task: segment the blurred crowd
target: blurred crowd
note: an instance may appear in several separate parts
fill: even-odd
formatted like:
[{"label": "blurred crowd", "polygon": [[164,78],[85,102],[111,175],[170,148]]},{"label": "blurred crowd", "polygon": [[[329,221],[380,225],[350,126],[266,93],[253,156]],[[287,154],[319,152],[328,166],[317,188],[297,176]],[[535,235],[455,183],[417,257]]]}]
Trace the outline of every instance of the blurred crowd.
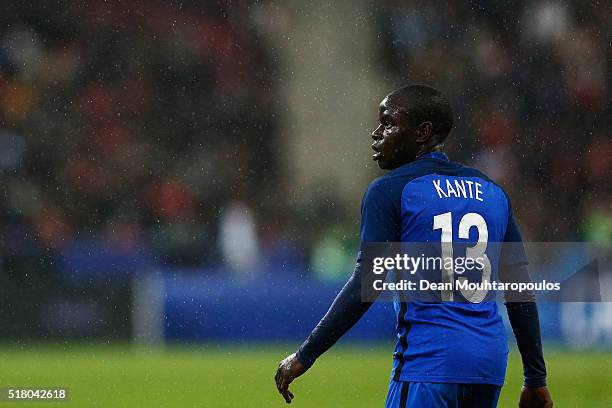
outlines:
[{"label": "blurred crowd", "polygon": [[448,6],[422,0],[408,1],[387,0],[381,8],[378,18],[379,40],[387,78],[399,82],[423,82],[436,84],[448,94],[456,112],[456,124],[447,146],[451,156],[477,167],[504,186],[511,198],[526,240],[535,241],[610,241],[612,237],[612,98],[612,8],[607,2],[553,1],[517,2],[511,7],[500,1],[456,2]]},{"label": "blurred crowd", "polygon": [[[257,2],[203,1],[134,3],[128,7],[120,2],[75,2],[56,6],[4,1],[0,30],[0,176],[4,192],[0,200],[0,233],[5,271],[22,278],[56,268],[58,260],[105,249],[101,263],[118,253],[144,257],[159,264],[215,267],[221,264],[249,274],[255,264],[310,271],[326,280],[349,274],[357,232],[354,222],[340,215],[312,217],[298,212],[273,195],[279,177],[277,115],[279,100],[275,75],[279,60],[262,41],[251,14]],[[612,87],[611,8],[603,2],[530,2],[511,8],[491,1],[454,3],[449,7],[425,0],[385,1],[372,5],[383,77],[390,83],[427,82],[446,91],[456,109],[456,125],[447,147],[451,157],[479,167],[505,187],[511,197],[526,239],[534,241],[610,240],[612,233],[611,147]]]},{"label": "blurred crowd", "polygon": [[107,2],[36,3],[15,1],[3,3],[0,30],[0,175],[4,193],[0,201],[0,219],[4,268],[11,274],[28,275],[28,271],[52,268],[57,256],[104,249],[109,254],[147,255],[159,263],[194,265],[218,260],[219,216],[232,200],[245,201],[250,207],[262,201],[276,178],[275,154],[271,151],[276,135],[272,81],[274,65],[250,18],[249,2],[139,2],[135,3]]}]

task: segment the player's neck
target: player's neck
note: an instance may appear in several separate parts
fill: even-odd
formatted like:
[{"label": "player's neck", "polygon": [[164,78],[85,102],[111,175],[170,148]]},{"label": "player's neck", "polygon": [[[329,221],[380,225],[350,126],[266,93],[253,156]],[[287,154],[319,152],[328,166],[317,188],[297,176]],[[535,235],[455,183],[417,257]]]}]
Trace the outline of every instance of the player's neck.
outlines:
[{"label": "player's neck", "polygon": [[429,146],[422,146],[422,147],[415,157],[415,160],[419,159],[420,157],[433,152],[444,153],[443,150],[443,144],[435,144],[437,145]]}]

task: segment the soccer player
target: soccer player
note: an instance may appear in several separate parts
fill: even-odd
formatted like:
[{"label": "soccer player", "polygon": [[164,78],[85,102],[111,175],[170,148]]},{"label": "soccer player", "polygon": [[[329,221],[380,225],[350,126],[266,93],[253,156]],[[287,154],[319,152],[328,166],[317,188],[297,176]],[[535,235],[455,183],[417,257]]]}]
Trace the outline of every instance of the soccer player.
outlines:
[{"label": "soccer player", "polygon": [[[379,105],[379,124],[372,134],[373,158],[381,168],[390,171],[370,184],[362,201],[360,238],[362,249],[359,253],[355,270],[327,312],[298,350],[280,362],[275,378],[278,390],[288,404],[294,397],[288,387],[291,382],[310,368],[318,357],[326,351],[363,316],[372,303],[362,301],[361,292],[365,243],[400,242],[452,243],[461,238],[477,243],[472,250],[480,251],[498,271],[514,280],[528,279],[527,262],[518,228],[513,217],[509,200],[503,190],[478,170],[450,161],[442,151],[443,144],[453,125],[453,113],[448,101],[438,90],[422,85],[411,85],[392,92]],[[504,327],[495,302],[406,302],[400,297],[395,302],[397,317],[397,341],[386,407],[464,407],[487,408],[496,406],[505,375],[508,350]],[[511,302],[505,293],[509,318],[523,362],[524,382],[519,401],[519,407],[552,407],[553,403],[546,385],[546,373],[541,344],[538,312],[533,295]],[[512,251],[486,244],[516,242]]]}]

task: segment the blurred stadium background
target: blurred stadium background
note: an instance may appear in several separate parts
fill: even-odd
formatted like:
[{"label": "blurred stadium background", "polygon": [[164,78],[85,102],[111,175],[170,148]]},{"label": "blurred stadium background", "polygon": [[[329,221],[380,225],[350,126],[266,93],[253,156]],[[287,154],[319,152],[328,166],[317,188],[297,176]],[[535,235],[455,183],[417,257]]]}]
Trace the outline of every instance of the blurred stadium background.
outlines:
[{"label": "blurred stadium background", "polygon": [[[526,241],[609,242],[612,237],[612,103],[612,8],[608,2],[553,1],[515,2],[472,1],[443,5],[428,1],[225,1],[86,2],[4,2],[0,20],[0,222],[1,386],[68,386],[74,406],[272,406],[284,404],[273,388],[272,377],[278,361],[295,348],[320,317],[352,269],[357,241],[360,197],[369,181],[380,174],[370,160],[369,135],[376,123],[378,101],[389,91],[407,82],[430,83],[448,94],[456,110],[456,125],[446,149],[451,157],[478,167],[502,184],[511,196]],[[552,392],[559,407],[612,407],[612,306],[608,303],[544,304],[541,309]],[[386,394],[394,321],[388,305],[376,305],[344,341],[295,385],[297,406],[380,406]],[[514,406],[521,379],[519,355],[513,350],[501,406]]]}]

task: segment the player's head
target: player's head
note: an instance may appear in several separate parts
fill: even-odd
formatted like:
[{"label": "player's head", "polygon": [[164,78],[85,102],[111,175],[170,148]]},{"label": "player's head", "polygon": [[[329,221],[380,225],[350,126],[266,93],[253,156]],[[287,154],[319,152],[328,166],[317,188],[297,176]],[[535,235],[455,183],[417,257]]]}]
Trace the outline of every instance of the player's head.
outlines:
[{"label": "player's head", "polygon": [[371,137],[375,140],[371,147],[376,151],[372,158],[384,169],[392,169],[409,162],[425,152],[441,148],[453,125],[453,112],[447,99],[438,91],[431,87],[423,85],[410,85],[392,92],[383,99],[379,107],[379,125],[373,132]]}]

